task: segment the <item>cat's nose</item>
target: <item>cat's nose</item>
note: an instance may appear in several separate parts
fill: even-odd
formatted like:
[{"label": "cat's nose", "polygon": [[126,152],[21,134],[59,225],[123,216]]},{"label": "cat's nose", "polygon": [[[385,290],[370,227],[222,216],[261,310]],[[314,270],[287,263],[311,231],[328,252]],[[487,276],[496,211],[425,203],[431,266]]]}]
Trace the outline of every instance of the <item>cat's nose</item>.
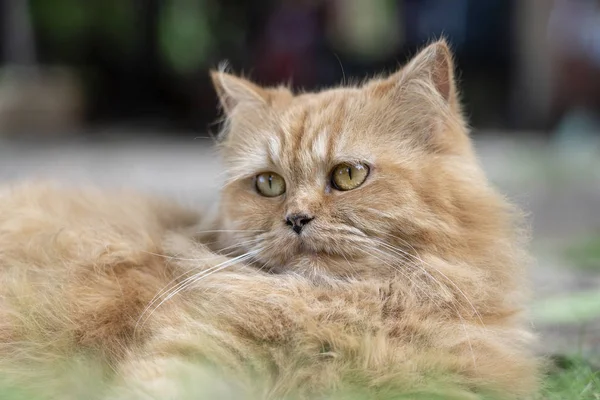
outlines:
[{"label": "cat's nose", "polygon": [[286,224],[292,228],[295,233],[300,234],[304,226],[315,218],[306,214],[292,214],[286,217]]}]

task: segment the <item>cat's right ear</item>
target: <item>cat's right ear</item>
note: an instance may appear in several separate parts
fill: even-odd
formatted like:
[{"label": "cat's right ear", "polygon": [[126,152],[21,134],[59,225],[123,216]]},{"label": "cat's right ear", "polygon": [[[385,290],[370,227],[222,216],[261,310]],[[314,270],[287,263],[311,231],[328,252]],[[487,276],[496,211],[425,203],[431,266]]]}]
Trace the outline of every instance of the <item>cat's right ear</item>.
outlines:
[{"label": "cat's right ear", "polygon": [[264,89],[253,83],[245,79],[220,71],[211,70],[210,74],[212,82],[224,111],[229,116],[242,104],[252,107],[265,107],[268,103],[268,92]]}]

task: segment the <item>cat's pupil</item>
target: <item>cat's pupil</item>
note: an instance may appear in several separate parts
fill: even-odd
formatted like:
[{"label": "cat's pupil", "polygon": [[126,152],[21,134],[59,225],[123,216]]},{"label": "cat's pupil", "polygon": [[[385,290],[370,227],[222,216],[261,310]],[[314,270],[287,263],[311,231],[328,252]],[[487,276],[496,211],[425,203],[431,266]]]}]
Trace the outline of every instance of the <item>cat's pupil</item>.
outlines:
[{"label": "cat's pupil", "polygon": [[269,188],[272,188],[272,184],[273,176],[271,175],[269,175],[269,179],[268,180],[269,184]]},{"label": "cat's pupil", "polygon": [[352,170],[349,166],[347,169],[347,172],[350,180],[352,180]]}]

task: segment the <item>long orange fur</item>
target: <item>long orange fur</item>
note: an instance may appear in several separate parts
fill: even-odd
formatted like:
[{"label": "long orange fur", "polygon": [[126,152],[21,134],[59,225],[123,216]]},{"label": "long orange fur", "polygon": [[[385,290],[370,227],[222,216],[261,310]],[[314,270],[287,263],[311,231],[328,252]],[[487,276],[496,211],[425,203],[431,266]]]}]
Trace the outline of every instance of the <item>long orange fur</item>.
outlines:
[{"label": "long orange fur", "polygon": [[[538,389],[538,363],[531,350],[533,338],[522,313],[527,296],[524,274],[528,261],[519,213],[487,183],[473,152],[456,91],[451,54],[444,40],[428,46],[396,73],[358,85],[296,95],[285,88],[264,88],[223,72],[212,73],[227,119],[220,146],[227,173],[217,215],[204,217],[198,226],[196,214],[172,204],[130,193],[114,193],[37,184],[13,186],[0,194],[0,337],[1,371],[7,374],[16,364],[51,362],[83,352],[97,356],[114,372],[107,398],[179,398],[181,389],[169,377],[183,365],[206,361],[261,398],[293,395],[310,398],[336,389],[350,378],[371,389],[386,388],[408,393],[428,386],[428,380],[454,385],[467,394],[491,393],[501,398],[530,398]],[[343,193],[331,187],[328,174],[336,164],[348,161],[368,162],[372,169],[363,186]],[[264,171],[274,171],[286,180],[287,192],[276,198],[261,197],[254,188],[254,176]],[[315,218],[299,236],[284,221],[291,213],[308,213]],[[263,382],[253,387],[257,375]]]}]

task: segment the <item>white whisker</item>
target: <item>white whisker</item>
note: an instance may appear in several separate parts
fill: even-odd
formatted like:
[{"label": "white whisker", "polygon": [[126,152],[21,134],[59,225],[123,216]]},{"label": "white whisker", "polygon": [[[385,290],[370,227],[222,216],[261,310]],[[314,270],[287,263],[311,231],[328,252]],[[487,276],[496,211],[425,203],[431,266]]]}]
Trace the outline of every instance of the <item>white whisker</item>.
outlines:
[{"label": "white whisker", "polygon": [[[461,288],[451,279],[437,268],[429,263],[425,262],[420,256],[414,255],[383,241],[375,239],[377,242],[387,247],[391,250],[403,255],[407,257],[411,257],[417,260],[424,266],[428,266],[448,281],[460,294],[464,298],[475,314],[485,330],[485,324],[481,315],[477,310],[471,301]],[[391,235],[389,235],[405,242],[416,252],[416,249],[404,240],[404,239]],[[422,269],[427,272],[424,268]],[[440,282],[436,280],[438,283]]]},{"label": "white whisker", "polygon": [[[388,262],[378,257],[363,250],[364,252],[382,262],[395,270],[412,283],[414,287],[423,293],[427,297],[437,306],[439,307],[439,303],[433,298],[433,296],[421,287],[419,285],[409,274],[399,268]],[[386,255],[390,255],[376,248],[370,249],[377,251],[381,254]]]},{"label": "white whisker", "polygon": [[257,232],[263,233],[267,231],[265,230],[245,230],[242,229],[238,230],[204,230],[195,232],[195,234],[212,233],[231,233],[250,232],[254,233]]},{"label": "white whisker", "polygon": [[[184,258],[173,256],[169,256],[156,253],[146,252],[145,253],[165,258],[167,258],[169,262],[173,260],[182,261],[205,261],[213,258],[217,258],[221,256],[228,256],[232,253],[224,253],[221,251],[231,248],[239,247],[254,243],[261,239],[252,239],[235,245],[229,246],[221,250],[218,254],[214,254],[209,257],[199,258]],[[203,266],[198,266],[186,271],[174,278],[170,281],[160,290],[156,293],[142,312],[141,316],[148,310],[161,295],[168,291],[173,289],[170,285],[176,282],[183,277],[192,273],[199,268]]]},{"label": "white whisker", "polygon": [[[246,253],[206,269],[185,279],[169,289],[165,291],[160,295],[155,297],[147,306],[138,319],[134,329],[134,334],[138,329],[138,327],[142,327],[151,316],[155,310],[159,308],[160,306],[183,290],[187,289],[190,285],[211,274],[216,271],[224,269],[237,263],[252,258],[256,252],[249,252]],[[143,317],[153,305],[161,297],[166,294],[167,294],[150,312],[146,318]]]},{"label": "white whisker", "polygon": [[[476,361],[473,350],[471,339],[466,327],[464,319],[460,311],[452,301],[450,304],[456,313],[459,319],[465,335],[471,354],[474,366],[476,367]],[[407,256],[416,257],[400,249],[396,249],[394,246],[376,239],[376,242],[385,246],[396,254],[401,256],[405,261]],[[421,266],[417,265],[422,270],[437,283],[441,287],[447,290],[437,279],[430,274]],[[485,329],[485,325],[482,320],[480,315],[474,307],[467,297],[467,300],[473,309]],[[456,286],[451,280],[442,273],[430,265],[433,268],[439,273]],[[430,296],[428,296],[432,302],[439,307],[439,304]],[[414,285],[416,283],[412,279],[408,278]],[[425,262],[419,257],[417,258],[423,263]],[[414,286],[422,290],[424,290],[417,285]],[[413,246],[413,250],[415,250]],[[396,270],[400,270],[396,268]]]}]

